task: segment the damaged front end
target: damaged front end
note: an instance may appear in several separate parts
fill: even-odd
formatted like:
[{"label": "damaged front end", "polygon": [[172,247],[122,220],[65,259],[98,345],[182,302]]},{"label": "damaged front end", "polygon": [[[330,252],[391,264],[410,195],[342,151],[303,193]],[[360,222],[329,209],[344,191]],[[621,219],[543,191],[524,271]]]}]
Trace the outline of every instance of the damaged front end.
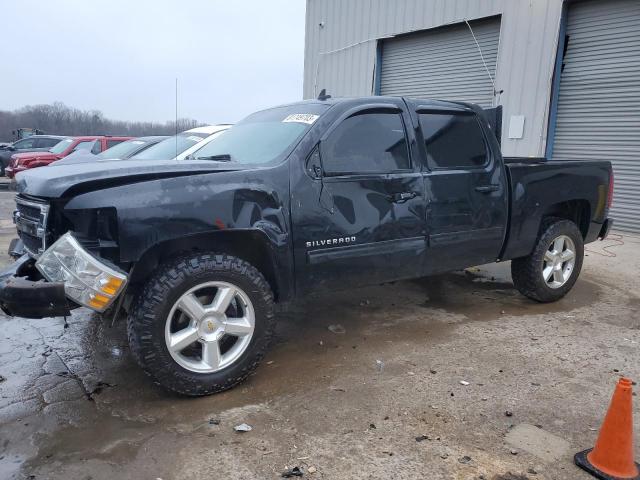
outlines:
[{"label": "damaged front end", "polygon": [[39,318],[70,315],[70,309],[79,306],[85,306],[97,312],[104,312],[124,290],[127,282],[127,274],[103,262],[86,251],[71,233],[66,233],[41,254],[37,260],[27,255],[21,257],[11,267],[0,274],[0,307],[7,315],[31,318]]},{"label": "damaged front end", "polygon": [[59,316],[68,316],[71,308],[65,294],[64,284],[60,282],[46,282],[35,266],[35,260],[26,253],[7,269],[0,274],[0,308],[6,315],[30,318],[39,318]]},{"label": "damaged front end", "polygon": [[[11,244],[9,254],[19,259],[0,275],[0,309],[11,316],[38,318],[69,315],[71,309],[82,305],[100,313],[105,311],[125,289],[128,275],[105,259],[90,252],[82,242],[70,231],[74,225],[53,219],[51,204],[43,199],[18,195],[16,199],[17,208],[14,217],[20,240]],[[82,215],[76,211],[77,227],[93,228],[96,212],[91,210]],[[68,232],[57,238],[52,229],[54,223]],[[109,220],[111,216],[103,213],[100,218]],[[83,231],[79,234],[84,238]]]}]

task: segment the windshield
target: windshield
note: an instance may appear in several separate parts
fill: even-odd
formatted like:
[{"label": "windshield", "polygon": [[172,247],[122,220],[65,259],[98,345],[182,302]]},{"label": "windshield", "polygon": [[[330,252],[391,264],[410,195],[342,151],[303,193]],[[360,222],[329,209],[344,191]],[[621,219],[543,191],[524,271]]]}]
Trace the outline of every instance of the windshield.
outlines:
[{"label": "windshield", "polygon": [[131,154],[139,149],[147,142],[139,140],[130,140],[128,141],[122,142],[112,147],[97,155],[98,158],[103,159],[126,158]]},{"label": "windshield", "polygon": [[73,141],[72,139],[65,139],[63,140],[62,140],[50,149],[49,152],[55,154],[60,154],[67,150]]},{"label": "windshield", "polygon": [[178,155],[210,135],[203,133],[194,133],[184,132],[174,136],[170,137],[164,140],[132,157],[137,160],[162,160],[173,159]]},{"label": "windshield", "polygon": [[191,156],[197,160],[207,160],[230,161],[236,163],[257,165],[269,163],[281,159],[309,129],[316,120],[329,106],[319,104],[299,104],[290,106],[279,107],[255,113],[245,119],[205,145]]}]

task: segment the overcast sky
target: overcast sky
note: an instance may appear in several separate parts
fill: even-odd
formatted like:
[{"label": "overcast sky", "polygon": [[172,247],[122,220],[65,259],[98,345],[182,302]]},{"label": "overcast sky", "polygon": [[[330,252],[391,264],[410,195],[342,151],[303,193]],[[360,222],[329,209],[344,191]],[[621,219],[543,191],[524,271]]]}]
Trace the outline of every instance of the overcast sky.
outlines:
[{"label": "overcast sky", "polygon": [[299,100],[302,96],[305,0],[116,0],[102,1],[70,0],[15,0],[1,2],[2,38],[0,42],[0,110],[11,110],[30,104],[61,102],[77,108],[101,110],[109,119],[166,121],[174,118],[176,76],[179,84],[179,115],[210,123],[234,122],[256,109],[280,103]]}]

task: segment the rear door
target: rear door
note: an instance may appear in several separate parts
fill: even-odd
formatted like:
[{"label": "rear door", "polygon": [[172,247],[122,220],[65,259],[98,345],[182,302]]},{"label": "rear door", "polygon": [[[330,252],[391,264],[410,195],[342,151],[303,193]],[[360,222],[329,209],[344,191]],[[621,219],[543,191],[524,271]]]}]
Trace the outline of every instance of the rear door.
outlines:
[{"label": "rear door", "polygon": [[[292,202],[292,212],[296,241],[294,245],[296,264],[296,277],[299,290],[336,289],[417,276],[422,273],[426,250],[424,200],[424,185],[421,174],[411,153],[411,145],[415,144],[412,130],[405,127],[411,123],[401,100],[383,100],[379,103],[359,106],[348,111],[330,126],[308,158],[308,169],[316,178],[307,179],[308,186],[299,185],[295,188],[303,188],[305,196],[312,195],[316,197],[317,208],[304,210]],[[301,193],[291,192],[295,198]]]},{"label": "rear door", "polygon": [[446,271],[495,261],[498,257],[503,243],[507,222],[507,181],[501,156],[493,153],[487,140],[487,131],[473,110],[463,108],[430,108],[417,105],[416,111],[419,127],[420,143],[426,157],[429,171],[424,175],[427,200],[427,221],[429,245],[427,268],[429,272]]}]

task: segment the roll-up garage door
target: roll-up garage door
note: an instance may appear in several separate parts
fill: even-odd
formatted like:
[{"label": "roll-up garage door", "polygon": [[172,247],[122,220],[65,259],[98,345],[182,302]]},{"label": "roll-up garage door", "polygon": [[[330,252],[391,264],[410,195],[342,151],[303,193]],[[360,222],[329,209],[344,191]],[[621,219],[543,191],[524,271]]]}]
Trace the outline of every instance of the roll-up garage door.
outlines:
[{"label": "roll-up garage door", "polygon": [[611,214],[618,229],[640,232],[640,0],[589,0],[570,4],[567,21],[567,45],[565,50],[564,65],[560,79],[556,128],[552,156],[554,160],[586,159],[600,159],[609,160],[613,163],[615,178],[614,202]]},{"label": "roll-up garage door", "polygon": [[500,32],[500,17],[469,21],[480,48],[480,51],[466,23],[452,25],[421,32],[412,33],[384,40],[382,46],[380,93],[386,95],[465,101],[491,107],[494,97],[494,87],[486,69],[495,80],[496,64]]}]

